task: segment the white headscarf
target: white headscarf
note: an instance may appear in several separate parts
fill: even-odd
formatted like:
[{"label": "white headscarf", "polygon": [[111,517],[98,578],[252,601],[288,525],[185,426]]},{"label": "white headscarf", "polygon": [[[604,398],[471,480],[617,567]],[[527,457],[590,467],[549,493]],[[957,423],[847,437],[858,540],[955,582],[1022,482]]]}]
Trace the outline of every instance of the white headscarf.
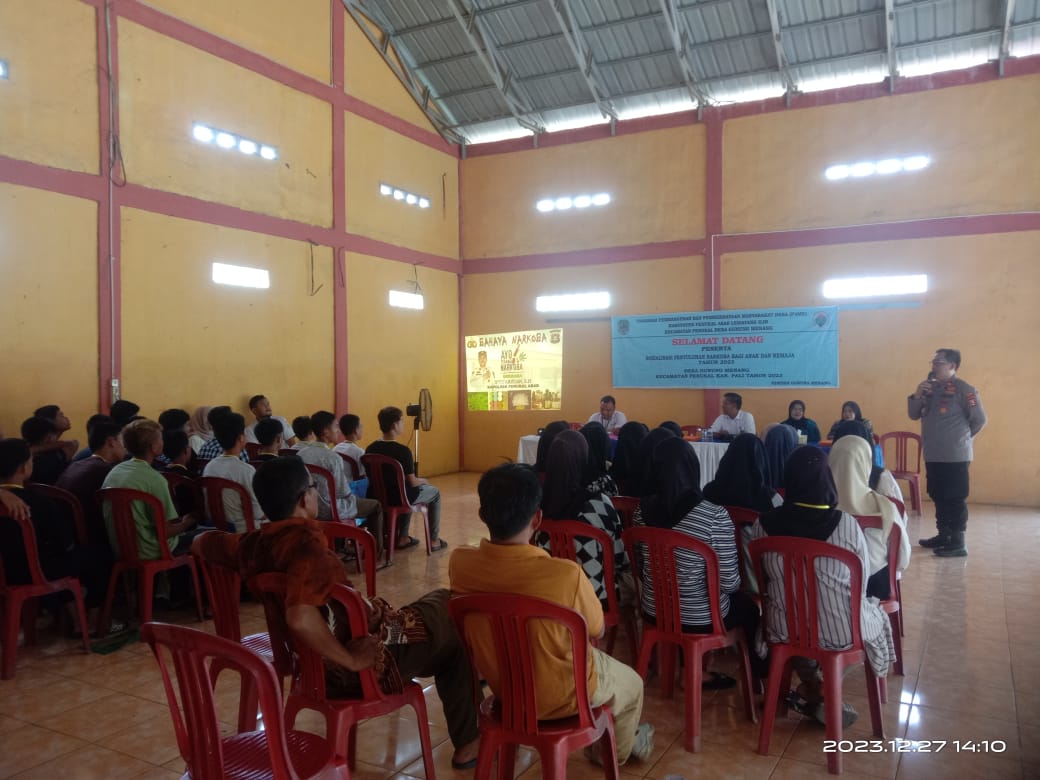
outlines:
[{"label": "white headscarf", "polygon": [[882,530],[880,534],[870,528],[865,532],[870,553],[871,575],[887,565],[887,544],[894,523],[900,528],[900,546],[897,566],[899,570],[905,569],[909,562],[911,547],[903,518],[896,504],[887,497],[870,488],[869,481],[872,464],[872,449],[862,437],[849,435],[842,437],[832,446],[828,459],[838,492],[838,508],[850,514],[864,516],[880,516],[882,520]]}]

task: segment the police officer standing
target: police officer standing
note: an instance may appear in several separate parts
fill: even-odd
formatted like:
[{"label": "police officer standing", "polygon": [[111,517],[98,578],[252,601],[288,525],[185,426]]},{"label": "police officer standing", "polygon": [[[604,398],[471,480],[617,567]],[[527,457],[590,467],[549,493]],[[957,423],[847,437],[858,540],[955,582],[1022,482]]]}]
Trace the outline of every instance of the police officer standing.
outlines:
[{"label": "police officer standing", "polygon": [[972,440],[986,424],[986,416],[976,389],[956,376],[961,360],[959,350],[944,348],[937,351],[931,363],[931,372],[908,399],[908,414],[911,420],[921,420],[921,425],[928,494],[935,504],[937,536],[919,540],[921,547],[933,549],[934,554],[941,557],[963,557],[967,555],[964,537],[968,518],[967,498],[969,494],[969,466],[973,457]]}]

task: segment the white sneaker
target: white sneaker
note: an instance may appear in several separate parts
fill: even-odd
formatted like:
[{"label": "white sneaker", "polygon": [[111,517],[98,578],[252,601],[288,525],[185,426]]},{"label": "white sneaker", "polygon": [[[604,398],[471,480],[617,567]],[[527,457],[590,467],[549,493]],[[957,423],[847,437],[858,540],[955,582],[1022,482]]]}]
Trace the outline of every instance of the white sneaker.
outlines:
[{"label": "white sneaker", "polygon": [[638,726],[635,741],[630,755],[641,761],[647,761],[652,753],[654,748],[654,739],[655,729],[650,723],[643,723]]}]

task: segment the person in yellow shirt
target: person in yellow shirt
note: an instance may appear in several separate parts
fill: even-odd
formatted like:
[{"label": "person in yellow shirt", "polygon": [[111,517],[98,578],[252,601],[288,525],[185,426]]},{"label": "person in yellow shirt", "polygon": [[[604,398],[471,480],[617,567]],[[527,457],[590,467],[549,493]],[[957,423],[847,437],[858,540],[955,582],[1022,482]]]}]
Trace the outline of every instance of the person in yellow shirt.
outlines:
[{"label": "person in yellow shirt", "polygon": [[[478,547],[462,547],[453,552],[449,562],[450,587],[454,595],[474,593],[509,593],[545,599],[576,611],[585,617],[591,638],[601,636],[604,628],[603,610],[590,582],[581,567],[572,561],[552,558],[546,551],[528,543],[541,521],[541,483],[535,472],[527,465],[510,463],[493,468],[482,476],[478,486],[481,520],[487,525],[490,539],[482,540]],[[619,763],[625,763],[631,755],[644,762],[652,753],[654,729],[650,724],[638,722],[642,712],[644,685],[640,676],[631,668],[589,644],[587,689],[592,706],[610,705],[614,719]],[[546,627],[535,656],[538,719],[558,719],[576,714],[573,665],[569,659],[570,645],[567,629]],[[482,670],[492,691],[497,691],[500,677],[495,666],[491,633],[473,637],[474,663]],[[596,763],[598,759],[598,745],[586,749],[586,755]]]}]

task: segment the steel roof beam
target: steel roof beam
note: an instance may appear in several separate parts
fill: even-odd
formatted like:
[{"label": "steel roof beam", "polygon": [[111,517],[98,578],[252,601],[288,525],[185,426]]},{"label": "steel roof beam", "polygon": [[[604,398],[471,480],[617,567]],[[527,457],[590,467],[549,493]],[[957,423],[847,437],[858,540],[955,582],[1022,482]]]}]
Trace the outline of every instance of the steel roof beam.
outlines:
[{"label": "steel roof beam", "polygon": [[897,61],[895,43],[895,17],[894,0],[885,0],[884,12],[885,16],[885,32],[886,50],[890,92],[894,93],[897,76]]},{"label": "steel roof beam", "polygon": [[575,19],[569,0],[549,0],[549,4],[560,27],[566,42],[574,57],[578,68],[596,104],[603,116],[616,120],[616,112],[611,102],[609,93],[603,86],[592,51],[585,39],[582,29]]},{"label": "steel roof beam", "polygon": [[[429,86],[421,82],[411,68],[407,66],[405,58],[393,46],[388,28],[383,20],[376,18],[377,14],[364,7],[363,0],[343,0],[345,9],[375,48],[382,58],[441,136],[451,143],[463,144],[466,140],[453,130],[455,117],[445,111],[436,101]],[[381,38],[375,35],[371,28],[374,24],[379,29]]]},{"label": "steel roof beam", "polygon": [[544,120],[534,115],[526,96],[520,94],[516,86],[519,82],[513,75],[496,50],[495,45],[486,34],[478,16],[473,8],[468,8],[466,4],[473,0],[448,0],[449,6],[463,33],[492,80],[499,93],[520,125],[537,133],[544,132]]},{"label": "steel roof beam", "polygon": [[1009,54],[1012,23],[1015,11],[1016,0],[1001,0],[1003,15],[1003,19],[999,52],[998,63],[1000,77],[1004,75],[1004,63]]},{"label": "steel roof beam", "polygon": [[795,88],[788,70],[788,66],[781,35],[781,25],[776,0],[765,0],[769,16],[777,66],[781,78],[789,96]]},{"label": "steel roof beam", "polygon": [[[474,8],[472,12],[475,16],[482,17],[492,16],[500,12],[517,9],[542,2],[544,0],[517,0],[511,3],[487,8]],[[399,29],[394,33],[394,37],[406,35],[456,23],[454,16],[441,18]]]},{"label": "steel roof beam", "polygon": [[691,60],[689,56],[691,37],[685,18],[677,8],[674,0],[659,0],[662,16],[670,37],[684,83],[692,99],[701,107],[709,103],[709,99],[693,69]]}]

